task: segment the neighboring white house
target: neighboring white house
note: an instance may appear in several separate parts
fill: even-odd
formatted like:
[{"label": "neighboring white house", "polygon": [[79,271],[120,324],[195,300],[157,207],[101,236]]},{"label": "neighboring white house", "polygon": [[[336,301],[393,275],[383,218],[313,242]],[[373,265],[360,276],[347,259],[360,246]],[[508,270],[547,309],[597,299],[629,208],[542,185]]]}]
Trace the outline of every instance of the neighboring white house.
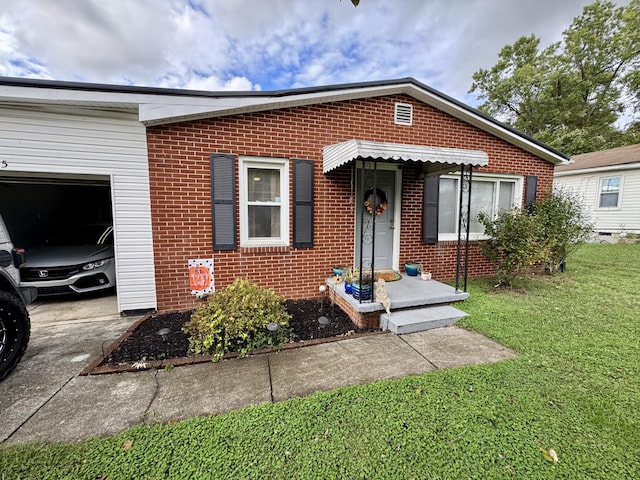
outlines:
[{"label": "neighboring white house", "polygon": [[584,204],[594,224],[596,232],[603,234],[640,233],[640,144],[574,156],[570,164],[555,167],[554,178],[554,185],[575,193],[582,197]]}]

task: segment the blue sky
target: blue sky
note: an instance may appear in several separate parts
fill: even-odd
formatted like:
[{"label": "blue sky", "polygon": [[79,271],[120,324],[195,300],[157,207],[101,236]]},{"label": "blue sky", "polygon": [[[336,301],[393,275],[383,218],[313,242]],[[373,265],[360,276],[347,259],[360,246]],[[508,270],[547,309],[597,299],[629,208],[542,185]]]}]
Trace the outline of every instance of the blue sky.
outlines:
[{"label": "blue sky", "polygon": [[473,72],[493,65],[502,46],[512,43],[521,36],[535,33],[547,44],[561,39],[561,33],[590,0],[362,0],[356,9],[349,0],[0,0],[0,76],[24,77],[86,82],[208,90],[269,90],[390,79],[410,76],[462,101],[476,105],[475,96],[467,94]]}]

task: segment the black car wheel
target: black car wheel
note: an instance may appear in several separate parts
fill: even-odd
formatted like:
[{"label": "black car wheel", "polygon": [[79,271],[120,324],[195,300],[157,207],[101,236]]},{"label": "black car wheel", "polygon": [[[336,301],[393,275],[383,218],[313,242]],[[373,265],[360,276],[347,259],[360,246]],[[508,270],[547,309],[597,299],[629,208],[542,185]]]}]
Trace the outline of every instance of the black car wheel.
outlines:
[{"label": "black car wheel", "polygon": [[0,291],[0,380],[4,379],[16,366],[22,357],[26,349],[29,340],[30,332],[30,319],[26,308],[17,296],[5,291]]}]

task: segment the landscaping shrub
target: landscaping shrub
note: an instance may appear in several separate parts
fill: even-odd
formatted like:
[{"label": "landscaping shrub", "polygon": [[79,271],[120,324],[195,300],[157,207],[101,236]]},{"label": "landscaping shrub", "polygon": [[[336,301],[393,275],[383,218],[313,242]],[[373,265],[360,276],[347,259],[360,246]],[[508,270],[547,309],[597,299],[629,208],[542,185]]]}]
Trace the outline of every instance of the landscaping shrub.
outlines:
[{"label": "landscaping shrub", "polygon": [[[266,347],[278,347],[285,343],[291,335],[289,324],[290,315],[286,311],[283,297],[277,296],[272,290],[259,287],[249,279],[236,279],[233,284],[210,295],[207,303],[196,309],[191,318],[184,328],[189,337],[190,351],[195,355],[206,354],[214,355],[218,358],[228,352],[237,352],[242,356],[253,350]],[[267,325],[272,322],[279,326],[275,333],[268,330]]]},{"label": "landscaping shrub", "polygon": [[495,266],[499,284],[509,285],[521,273],[532,265],[542,264],[547,272],[553,273],[563,266],[567,256],[590,238],[594,228],[582,207],[580,199],[569,191],[557,189],[546,194],[541,201],[536,203],[530,213],[522,210],[500,211],[495,219],[487,213],[481,212],[477,218],[484,227],[489,239],[480,243],[480,249],[484,256]]},{"label": "landscaping shrub", "polygon": [[561,268],[568,255],[589,239],[593,234],[593,226],[583,208],[580,199],[569,191],[560,189],[555,190],[545,195],[543,199],[534,206],[533,213],[540,227],[540,243],[542,247],[540,254],[540,260],[544,265],[547,272],[552,273]]},{"label": "landscaping shrub", "polygon": [[508,285],[526,268],[537,263],[540,259],[539,255],[541,247],[539,243],[540,233],[540,227],[535,218],[524,211],[515,209],[511,211],[504,210],[500,211],[495,219],[485,212],[481,212],[478,216],[479,222],[484,226],[486,235],[490,236],[488,240],[480,242],[479,246],[482,254],[495,266],[499,284]]}]

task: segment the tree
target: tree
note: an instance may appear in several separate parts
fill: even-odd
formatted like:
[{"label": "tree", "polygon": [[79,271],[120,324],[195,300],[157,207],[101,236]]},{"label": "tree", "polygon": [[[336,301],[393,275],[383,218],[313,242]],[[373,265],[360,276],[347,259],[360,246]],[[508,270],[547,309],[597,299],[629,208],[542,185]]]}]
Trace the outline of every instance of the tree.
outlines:
[{"label": "tree", "polygon": [[[478,108],[564,152],[572,155],[634,143],[638,141],[637,115],[640,111],[640,28],[640,0],[633,0],[626,6],[616,7],[612,2],[599,0],[584,8],[581,16],[575,18],[570,27],[563,32],[563,41],[541,49],[540,38],[533,35],[520,37],[514,44],[503,47],[499,54],[497,63],[490,69],[481,69],[474,73],[470,93],[477,92],[480,99],[485,101]],[[623,129],[616,125],[623,115],[632,117],[630,124]]]}]

